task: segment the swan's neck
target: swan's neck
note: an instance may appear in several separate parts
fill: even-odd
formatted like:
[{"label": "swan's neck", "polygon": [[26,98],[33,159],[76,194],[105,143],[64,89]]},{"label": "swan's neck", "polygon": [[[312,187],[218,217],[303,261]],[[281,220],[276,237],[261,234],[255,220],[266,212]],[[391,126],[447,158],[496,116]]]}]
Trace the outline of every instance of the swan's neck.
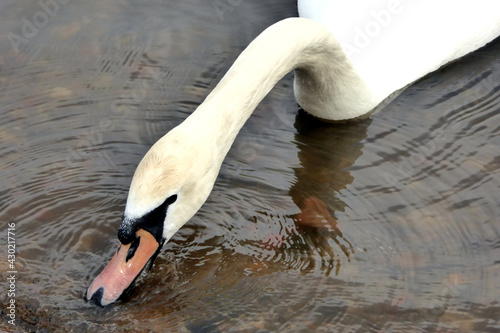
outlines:
[{"label": "swan's neck", "polygon": [[296,99],[306,111],[322,119],[339,120],[358,117],[369,112],[380,102],[357,73],[342,49],[340,44],[327,28],[312,20],[301,18],[291,18],[279,22],[268,28],[245,49],[217,86],[193,114],[186,120],[186,124],[198,123],[196,127],[212,128],[218,146],[224,157],[240,129],[260,102],[280,79],[290,71],[295,70],[295,79],[294,86]]}]

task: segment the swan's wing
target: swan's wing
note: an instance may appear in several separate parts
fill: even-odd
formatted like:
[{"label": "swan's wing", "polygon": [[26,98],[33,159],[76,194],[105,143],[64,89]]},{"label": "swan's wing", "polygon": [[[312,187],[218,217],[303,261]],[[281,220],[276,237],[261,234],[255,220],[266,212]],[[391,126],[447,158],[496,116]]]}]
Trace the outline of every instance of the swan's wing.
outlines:
[{"label": "swan's wing", "polygon": [[500,35],[500,1],[496,0],[459,1],[453,0],[421,0],[417,1],[405,0],[299,0],[299,15],[315,20],[327,26],[341,42],[346,52],[361,76],[376,93],[385,96],[401,88],[454,59],[458,58],[484,45]]}]

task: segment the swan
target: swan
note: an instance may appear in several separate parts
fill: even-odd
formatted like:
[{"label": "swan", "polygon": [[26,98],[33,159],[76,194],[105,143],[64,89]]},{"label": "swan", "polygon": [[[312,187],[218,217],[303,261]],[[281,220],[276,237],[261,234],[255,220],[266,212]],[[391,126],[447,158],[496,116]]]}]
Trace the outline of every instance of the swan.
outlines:
[{"label": "swan", "polygon": [[86,299],[103,306],[116,302],[125,290],[130,287],[145,267],[151,266],[162,245],[198,211],[211,191],[223,161],[239,131],[262,99],[285,74],[294,70],[294,91],[297,102],[307,112],[321,119],[332,121],[357,118],[369,115],[389,99],[414,81],[446,64],[488,43],[500,34],[500,2],[496,0],[459,1],[453,0],[430,1],[365,0],[361,1],[335,0],[298,0],[299,17],[286,19],[274,24],[261,33],[241,54],[219,83],[196,110],[179,125],[158,140],[144,156],[133,175],[122,220],[118,232],[119,246],[112,259],[86,290]]}]

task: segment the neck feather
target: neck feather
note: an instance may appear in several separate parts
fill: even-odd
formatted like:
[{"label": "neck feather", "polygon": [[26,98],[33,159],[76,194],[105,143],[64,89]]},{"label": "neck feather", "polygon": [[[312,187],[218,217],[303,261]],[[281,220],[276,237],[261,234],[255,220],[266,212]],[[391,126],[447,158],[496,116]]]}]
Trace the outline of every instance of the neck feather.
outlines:
[{"label": "neck feather", "polygon": [[320,118],[328,120],[340,120],[360,117],[375,108],[381,101],[363,81],[344,52],[340,44],[330,31],[321,24],[311,20],[302,18],[290,18],[274,24],[257,37],[241,54],[217,86],[193,114],[186,120],[186,124],[196,124],[195,128],[210,127],[213,131],[216,146],[220,149],[223,158],[229,149],[240,129],[260,102],[280,79],[290,71],[295,70],[294,90],[297,101],[306,111]]}]

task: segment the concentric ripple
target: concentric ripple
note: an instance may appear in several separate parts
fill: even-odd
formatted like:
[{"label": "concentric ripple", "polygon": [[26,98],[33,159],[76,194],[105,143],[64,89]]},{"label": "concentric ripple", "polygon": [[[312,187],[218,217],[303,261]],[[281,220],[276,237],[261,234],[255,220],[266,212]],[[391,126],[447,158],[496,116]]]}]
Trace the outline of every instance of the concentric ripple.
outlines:
[{"label": "concentric ripple", "polygon": [[[200,104],[244,47],[263,29],[281,18],[297,15],[289,1],[149,1],[138,3],[115,1],[68,2],[16,50],[9,43],[0,45],[0,171],[0,220],[16,224],[16,327],[17,331],[130,332],[140,331],[221,332],[361,332],[498,331],[500,283],[500,177],[500,77],[499,40],[419,81],[370,119],[346,124],[324,124],[299,111],[292,92],[292,74],[280,81],[243,128],[225,160],[211,196],[197,215],[166,244],[152,271],[145,275],[126,298],[105,310],[84,302],[84,290],[109,260],[118,245],[117,233],[132,175],[142,156],[159,137],[183,120]],[[38,2],[6,1],[0,14],[0,34],[21,33],[23,18],[31,19],[41,8]],[[6,282],[8,261],[1,259],[0,278]],[[0,304],[4,310],[9,301],[6,293],[0,294]],[[12,327],[2,320],[0,330],[12,331]]]}]

